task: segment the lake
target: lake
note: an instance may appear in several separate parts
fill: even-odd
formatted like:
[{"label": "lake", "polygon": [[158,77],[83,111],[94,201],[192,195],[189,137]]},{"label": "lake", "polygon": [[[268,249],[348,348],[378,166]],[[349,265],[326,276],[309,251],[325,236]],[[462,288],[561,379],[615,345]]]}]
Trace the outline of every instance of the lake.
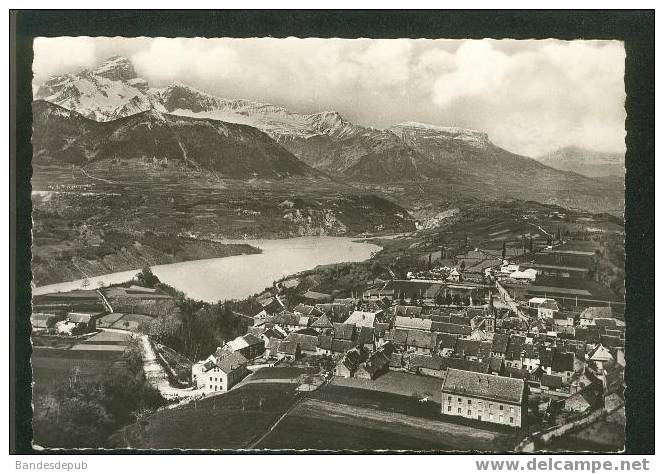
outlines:
[{"label": "lake", "polygon": [[[320,265],[345,262],[357,262],[367,260],[373,252],[379,251],[380,247],[372,243],[353,240],[352,237],[307,237],[273,240],[225,240],[220,242],[229,243],[244,243],[260,248],[263,253],[192,261],[152,266],[153,273],[162,281],[182,291],[192,298],[212,302],[228,299],[242,299],[261,291],[284,276],[310,269]],[[105,285],[121,283],[130,280],[141,269],[136,269],[89,278],[88,290]],[[37,295],[83,288],[84,279],[33,288],[33,294]]]}]

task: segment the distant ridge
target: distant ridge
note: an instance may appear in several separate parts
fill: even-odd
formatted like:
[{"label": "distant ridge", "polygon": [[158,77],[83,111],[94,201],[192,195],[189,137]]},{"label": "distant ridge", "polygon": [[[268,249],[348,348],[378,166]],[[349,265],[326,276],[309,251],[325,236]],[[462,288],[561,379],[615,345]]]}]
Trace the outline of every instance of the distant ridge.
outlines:
[{"label": "distant ridge", "polygon": [[586,149],[579,147],[569,146],[554,151],[548,154],[538,157],[537,160],[550,167],[561,170],[570,171],[591,177],[610,177],[608,176],[624,177],[625,171],[624,163],[625,157],[624,153],[619,153],[603,152]]}]

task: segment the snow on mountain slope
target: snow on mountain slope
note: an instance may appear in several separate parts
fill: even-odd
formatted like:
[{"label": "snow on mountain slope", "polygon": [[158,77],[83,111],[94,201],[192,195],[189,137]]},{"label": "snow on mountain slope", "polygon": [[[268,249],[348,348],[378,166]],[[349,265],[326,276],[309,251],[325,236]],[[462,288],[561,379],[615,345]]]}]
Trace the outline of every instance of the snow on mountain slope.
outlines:
[{"label": "snow on mountain slope", "polygon": [[137,77],[133,67],[126,58],[116,57],[108,60],[93,71],[85,70],[75,74],[69,74],[52,77],[36,90],[35,99],[42,99],[55,104],[77,112],[88,118],[99,121],[107,121],[135,114],[153,108],[164,111],[163,107],[150,93],[147,81]]},{"label": "snow on mountain slope", "polygon": [[355,125],[345,119],[337,112],[329,111],[311,114],[299,114],[275,105],[248,100],[220,98],[181,83],[175,82],[164,88],[150,88],[148,82],[137,76],[133,66],[129,60],[119,56],[108,59],[93,71],[84,70],[77,74],[69,74],[53,77],[40,86],[36,88],[35,99],[42,99],[72,110],[97,121],[108,121],[138,113],[152,108],[173,114],[214,119],[257,127],[276,139],[292,137],[303,138],[325,135],[340,139],[347,138],[359,134],[374,134],[374,129]]},{"label": "snow on mountain slope", "polygon": [[227,99],[216,97],[186,85],[178,83],[174,83],[162,89],[154,90],[153,94],[169,113],[240,123],[257,127],[275,138],[293,137],[306,138],[323,134],[339,138],[353,135],[361,131],[365,128],[356,126],[342,118],[338,112],[324,112],[313,114],[301,114],[292,112],[284,108],[270,104],[239,99]]},{"label": "snow on mountain slope", "polygon": [[486,148],[491,144],[487,134],[479,131],[454,127],[445,127],[409,121],[392,126],[390,130],[398,136],[405,140],[412,139],[429,139],[436,138],[454,141],[479,148]]}]

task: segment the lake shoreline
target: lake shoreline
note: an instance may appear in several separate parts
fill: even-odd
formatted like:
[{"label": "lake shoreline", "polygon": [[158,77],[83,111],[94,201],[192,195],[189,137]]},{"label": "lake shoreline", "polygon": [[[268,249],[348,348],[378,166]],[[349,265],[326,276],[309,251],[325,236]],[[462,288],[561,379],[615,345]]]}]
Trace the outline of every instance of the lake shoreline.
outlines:
[{"label": "lake shoreline", "polygon": [[104,243],[105,249],[92,245],[82,249],[73,249],[59,250],[74,253],[69,257],[63,258],[56,250],[47,246],[33,246],[33,259],[32,264],[33,282],[37,282],[38,287],[68,282],[86,278],[92,280],[108,274],[132,270],[150,266],[213,258],[220,258],[239,255],[261,253],[260,249],[243,242],[227,244],[205,239],[198,239],[187,237],[170,238],[165,236],[153,234],[142,238],[125,236],[120,242]]},{"label": "lake shoreline", "polygon": [[[358,262],[370,259],[382,247],[355,237],[323,237],[301,237],[286,239],[276,239],[244,240],[245,245],[257,248],[260,253],[237,255],[219,258],[208,258],[151,266],[153,271],[161,281],[185,293],[187,297],[212,303],[229,299],[243,299],[260,291],[285,277],[313,269],[318,266],[347,262]],[[86,289],[94,289],[110,285],[124,283],[131,280],[141,268],[101,275],[88,279]],[[37,295],[81,289],[85,279],[80,279],[32,288],[33,295]],[[218,243],[234,245],[226,240]]]}]

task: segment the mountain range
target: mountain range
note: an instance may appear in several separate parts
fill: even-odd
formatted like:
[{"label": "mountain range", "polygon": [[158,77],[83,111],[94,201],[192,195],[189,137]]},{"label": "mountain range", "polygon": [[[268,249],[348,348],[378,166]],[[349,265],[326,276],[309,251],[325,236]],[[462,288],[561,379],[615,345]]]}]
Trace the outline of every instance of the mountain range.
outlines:
[{"label": "mountain range", "polygon": [[616,153],[595,151],[573,146],[561,148],[543,156],[537,157],[537,160],[553,168],[561,170],[574,172],[583,175],[591,177],[605,177],[609,176],[624,177],[625,171],[625,155],[622,153]]},{"label": "mountain range", "polygon": [[426,183],[480,197],[529,199],[569,206],[598,210],[619,208],[623,198],[622,191],[601,181],[543,164],[536,160],[507,151],[493,144],[485,132],[408,122],[381,129],[354,124],[332,110],[311,114],[300,114],[276,105],[246,100],[220,98],[180,83],[174,83],[162,88],[151,88],[146,80],[138,77],[132,63],[124,57],[112,57],[95,69],[53,77],[35,89],[35,112],[35,155],[37,159],[79,162],[117,158],[147,158],[176,160],[190,166],[219,172],[229,177],[261,176],[278,178],[296,175],[337,177],[349,182],[382,184],[403,183]]},{"label": "mountain range", "polygon": [[163,166],[209,170],[230,178],[246,178],[259,176],[269,178],[282,178],[295,175],[312,177],[322,175],[298,159],[259,130],[245,125],[171,115],[152,109],[108,122],[96,122],[77,113],[45,101],[38,100],[33,103],[33,156],[36,163],[60,163],[81,165],[108,160],[151,160]]}]

